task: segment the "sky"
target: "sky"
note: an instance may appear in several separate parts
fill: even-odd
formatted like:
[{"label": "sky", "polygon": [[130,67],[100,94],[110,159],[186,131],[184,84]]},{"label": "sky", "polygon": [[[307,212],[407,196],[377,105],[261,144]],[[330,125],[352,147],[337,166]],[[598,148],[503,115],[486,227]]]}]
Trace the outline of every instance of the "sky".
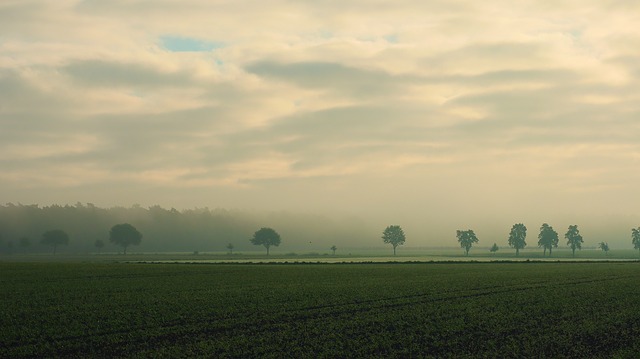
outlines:
[{"label": "sky", "polygon": [[569,224],[578,224],[585,239],[630,242],[630,228],[640,226],[640,26],[640,2],[608,0],[498,1],[445,0],[354,1],[64,0],[3,0],[0,4],[0,202],[49,205],[82,202],[101,206],[158,205],[182,209],[200,207],[319,213],[364,218],[379,226],[398,224],[421,245],[455,242],[455,229],[474,228],[481,241],[503,240],[513,223],[524,222],[534,234],[543,222],[549,222],[562,235]]}]

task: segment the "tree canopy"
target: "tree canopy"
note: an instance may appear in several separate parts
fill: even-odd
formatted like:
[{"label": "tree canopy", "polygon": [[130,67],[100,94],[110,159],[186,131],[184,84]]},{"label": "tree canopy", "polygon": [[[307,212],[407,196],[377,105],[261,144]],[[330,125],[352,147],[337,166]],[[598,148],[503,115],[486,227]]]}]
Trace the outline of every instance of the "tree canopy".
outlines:
[{"label": "tree canopy", "polygon": [[608,251],[610,250],[609,246],[607,242],[600,242],[598,248],[605,252],[605,255],[608,255]]},{"label": "tree canopy", "polygon": [[269,250],[271,246],[279,246],[281,242],[281,237],[273,228],[263,227],[254,233],[253,237],[250,240],[252,244],[257,245],[263,245],[267,251],[267,255],[269,255]]},{"label": "tree canopy", "polygon": [[545,223],[540,227],[540,232],[538,236],[539,240],[537,245],[544,248],[544,252],[543,255],[546,255],[547,248],[549,251],[549,255],[551,256],[553,247],[557,247],[559,241],[557,232],[551,226]]},{"label": "tree canopy", "polygon": [[221,251],[230,242],[235,245],[234,252],[253,248],[248,240],[256,229],[268,225],[291,238],[292,248],[309,248],[308,243],[328,248],[333,244],[344,243],[354,246],[367,243],[378,236],[379,230],[364,220],[345,220],[342,215],[330,216],[311,213],[231,210],[222,208],[197,208],[185,209],[163,208],[156,205],[148,207],[139,206],[102,208],[91,204],[55,205],[48,206],[13,204],[0,204],[0,236],[5,239],[0,241],[0,253],[7,251],[7,242],[12,239],[17,248],[19,238],[24,236],[32,239],[32,245],[29,250],[51,250],[39,243],[43,232],[56,228],[63,228],[71,239],[65,249],[71,252],[86,253],[96,251],[95,239],[104,239],[106,247],[102,250],[121,248],[112,245],[108,240],[108,231],[115,224],[128,222],[144,234],[143,243],[145,251],[166,252]]},{"label": "tree canopy", "polygon": [[135,227],[128,223],[114,225],[111,229],[109,233],[109,241],[124,248],[124,253],[126,256],[126,251],[128,246],[133,245],[139,245],[143,236]]},{"label": "tree canopy", "polygon": [[490,252],[495,253],[499,250],[499,247],[495,242],[491,248],[490,247]]},{"label": "tree canopy", "polygon": [[516,256],[520,255],[519,254],[519,250],[524,248],[526,245],[526,233],[527,229],[525,225],[521,223],[518,223],[513,225],[509,234],[508,242],[509,246],[516,249]]},{"label": "tree canopy", "polygon": [[67,245],[69,241],[69,237],[67,233],[59,228],[54,230],[50,230],[43,233],[41,241],[42,244],[47,245],[53,246],[53,254],[55,254],[58,245]]},{"label": "tree canopy", "polygon": [[104,241],[100,239],[97,239],[94,244],[94,246],[98,249],[99,253],[105,245]]},{"label": "tree canopy", "polygon": [[634,248],[639,250],[640,252],[640,227],[636,228],[633,228],[632,231],[632,243],[634,246]]},{"label": "tree canopy", "polygon": [[31,246],[31,242],[29,238],[27,237],[21,237],[19,240],[19,245],[23,250],[25,254],[27,249],[27,248]]},{"label": "tree canopy", "polygon": [[460,244],[461,248],[465,248],[465,254],[468,256],[470,248],[471,248],[474,243],[478,243],[479,241],[474,231],[469,229],[470,230],[457,230],[456,235]]},{"label": "tree canopy", "polygon": [[391,225],[386,228],[383,232],[382,238],[384,243],[391,244],[393,247],[394,257],[396,254],[396,247],[405,243],[406,238],[404,233],[402,229],[399,225]]},{"label": "tree canopy", "polygon": [[581,249],[581,245],[583,242],[583,237],[581,236],[577,227],[577,225],[569,225],[567,233],[566,231],[565,237],[567,240],[567,244],[572,250],[572,254],[575,258],[575,250],[577,249]]}]

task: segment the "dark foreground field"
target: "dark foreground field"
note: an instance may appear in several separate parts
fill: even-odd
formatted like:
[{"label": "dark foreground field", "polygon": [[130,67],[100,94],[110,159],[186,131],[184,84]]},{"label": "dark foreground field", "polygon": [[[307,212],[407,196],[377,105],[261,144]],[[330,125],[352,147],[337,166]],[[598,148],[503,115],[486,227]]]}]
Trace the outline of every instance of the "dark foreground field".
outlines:
[{"label": "dark foreground field", "polygon": [[230,265],[57,263],[0,263],[0,357],[7,357],[231,357],[604,357],[637,357],[640,351],[640,263],[538,263],[278,264]]}]

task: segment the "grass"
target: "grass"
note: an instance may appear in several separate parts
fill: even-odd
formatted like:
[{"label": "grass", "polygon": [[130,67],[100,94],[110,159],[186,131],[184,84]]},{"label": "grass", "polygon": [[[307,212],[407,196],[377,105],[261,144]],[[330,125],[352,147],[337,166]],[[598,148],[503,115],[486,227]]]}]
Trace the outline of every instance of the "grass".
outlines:
[{"label": "grass", "polygon": [[538,248],[529,248],[522,250],[517,258],[513,249],[507,248],[502,248],[496,253],[490,253],[487,248],[473,248],[467,257],[461,248],[414,248],[410,247],[398,249],[398,255],[393,257],[390,247],[369,249],[357,248],[344,248],[333,255],[329,252],[318,251],[280,252],[274,249],[269,257],[263,250],[236,252],[231,255],[224,251],[214,252],[170,252],[152,253],[132,252],[126,255],[109,252],[88,254],[84,253],[59,253],[54,256],[50,253],[26,254],[17,254],[0,256],[0,261],[11,262],[49,262],[53,260],[60,262],[238,262],[380,262],[398,261],[400,262],[417,261],[427,262],[432,261],[522,261],[531,260],[562,261],[566,260],[573,261],[587,260],[591,261],[636,260],[640,259],[640,255],[637,250],[629,249],[622,249],[612,250],[607,254],[600,250],[591,248],[577,251],[574,258],[569,248],[555,248],[552,256],[543,256],[542,250]]},{"label": "grass", "polygon": [[192,357],[372,357],[633,357],[640,352],[640,313],[637,308],[639,267],[635,262],[572,263],[463,263],[304,264],[152,264],[81,262],[62,262],[0,263],[0,309],[0,357]]}]

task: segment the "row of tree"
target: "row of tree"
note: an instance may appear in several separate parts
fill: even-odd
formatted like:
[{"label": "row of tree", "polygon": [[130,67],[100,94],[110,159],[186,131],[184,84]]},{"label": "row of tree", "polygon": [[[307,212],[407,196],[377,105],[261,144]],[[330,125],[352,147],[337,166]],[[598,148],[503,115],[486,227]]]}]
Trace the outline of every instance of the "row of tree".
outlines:
[{"label": "row of tree", "polygon": [[[125,255],[127,248],[131,245],[140,245],[143,236],[135,227],[127,223],[114,225],[109,232],[109,241],[119,246],[123,247]],[[64,230],[58,229],[45,231],[42,235],[40,243],[44,245],[53,247],[53,253],[55,256],[58,246],[63,245],[68,245],[69,241],[69,235]],[[94,245],[99,249],[104,248],[104,241],[97,239]],[[30,245],[27,237],[22,237],[20,243],[26,243],[25,246]]]},{"label": "row of tree", "polygon": [[[286,237],[294,239],[287,243],[293,248],[304,246],[308,249],[310,243],[325,245],[349,239],[351,246],[358,242],[365,246],[376,230],[371,230],[360,220],[353,218],[338,221],[319,216],[279,213],[272,213],[259,215],[221,210],[198,209],[181,211],[153,206],[146,209],[136,205],[130,208],[116,207],[108,209],[99,208],[91,204],[79,204],[74,205],[41,207],[37,205],[8,204],[0,207],[0,251],[13,251],[15,246],[26,252],[32,245],[30,238],[42,237],[52,228],[64,228],[68,238],[64,243],[76,251],[87,252],[104,247],[104,235],[113,223],[131,223],[145,233],[145,251],[215,250],[228,243],[227,248],[232,251],[236,242],[240,249],[247,249],[247,239],[260,223],[270,223],[281,230]],[[537,245],[550,255],[559,242],[558,233],[546,223],[541,226]],[[508,245],[516,250],[516,256],[526,245],[527,227],[518,222],[511,229],[508,239]],[[401,227],[397,225],[390,225],[383,232],[384,243],[391,244],[395,256],[397,248],[405,243],[406,237]],[[456,236],[466,255],[478,240],[474,230],[456,230]],[[576,225],[570,225],[565,237],[575,256],[575,250],[581,248],[583,239]],[[272,229],[263,227],[277,234],[277,242],[263,241],[254,233],[251,244],[265,246],[268,254],[270,247],[280,245],[280,235]],[[632,241],[635,248],[640,250],[640,227],[632,229]],[[608,243],[602,242],[599,247],[607,252]],[[337,248],[334,244],[330,249],[335,253]],[[40,243],[49,245],[49,241],[41,240]]]},{"label": "row of tree", "polygon": [[143,207],[135,205],[131,207],[100,208],[92,204],[60,205],[45,206],[14,204],[0,205],[0,253],[48,251],[40,242],[41,235],[48,230],[61,228],[68,234],[69,240],[66,246],[68,252],[87,253],[100,249],[109,241],[105,235],[114,223],[129,223],[137,228],[146,237],[140,248],[145,251],[154,252],[217,251],[232,242],[239,250],[247,250],[252,246],[248,240],[255,231],[267,223],[287,238],[288,247],[295,250],[309,248],[309,243],[329,247],[335,243],[344,244],[348,241],[350,246],[364,245],[377,235],[375,228],[358,218],[348,217],[336,218],[305,213],[273,212],[257,212],[233,210],[200,208],[181,210],[163,208],[159,206]]},{"label": "row of tree", "polygon": [[[559,239],[558,234],[549,224],[545,223],[540,228],[538,236],[538,247],[544,248],[543,257],[549,250],[549,256],[552,256],[552,249],[558,247]],[[517,223],[512,226],[508,238],[508,245],[516,250],[516,256],[519,256],[519,252],[527,246],[526,240],[527,232],[527,227],[521,223]],[[396,247],[404,244],[406,240],[405,234],[400,226],[396,225],[389,225],[383,232],[382,238],[384,243],[391,244],[393,248],[394,255],[396,255]],[[480,241],[472,229],[467,230],[456,230],[456,236],[458,241],[468,257],[470,250],[474,244]],[[574,258],[576,249],[581,249],[584,242],[577,225],[570,225],[564,236],[567,241],[567,245],[571,248]],[[640,251],[640,227],[631,229],[632,245]],[[607,253],[609,249],[609,245],[605,242],[601,242],[598,247]],[[495,242],[490,250],[495,253],[499,248]]]}]

